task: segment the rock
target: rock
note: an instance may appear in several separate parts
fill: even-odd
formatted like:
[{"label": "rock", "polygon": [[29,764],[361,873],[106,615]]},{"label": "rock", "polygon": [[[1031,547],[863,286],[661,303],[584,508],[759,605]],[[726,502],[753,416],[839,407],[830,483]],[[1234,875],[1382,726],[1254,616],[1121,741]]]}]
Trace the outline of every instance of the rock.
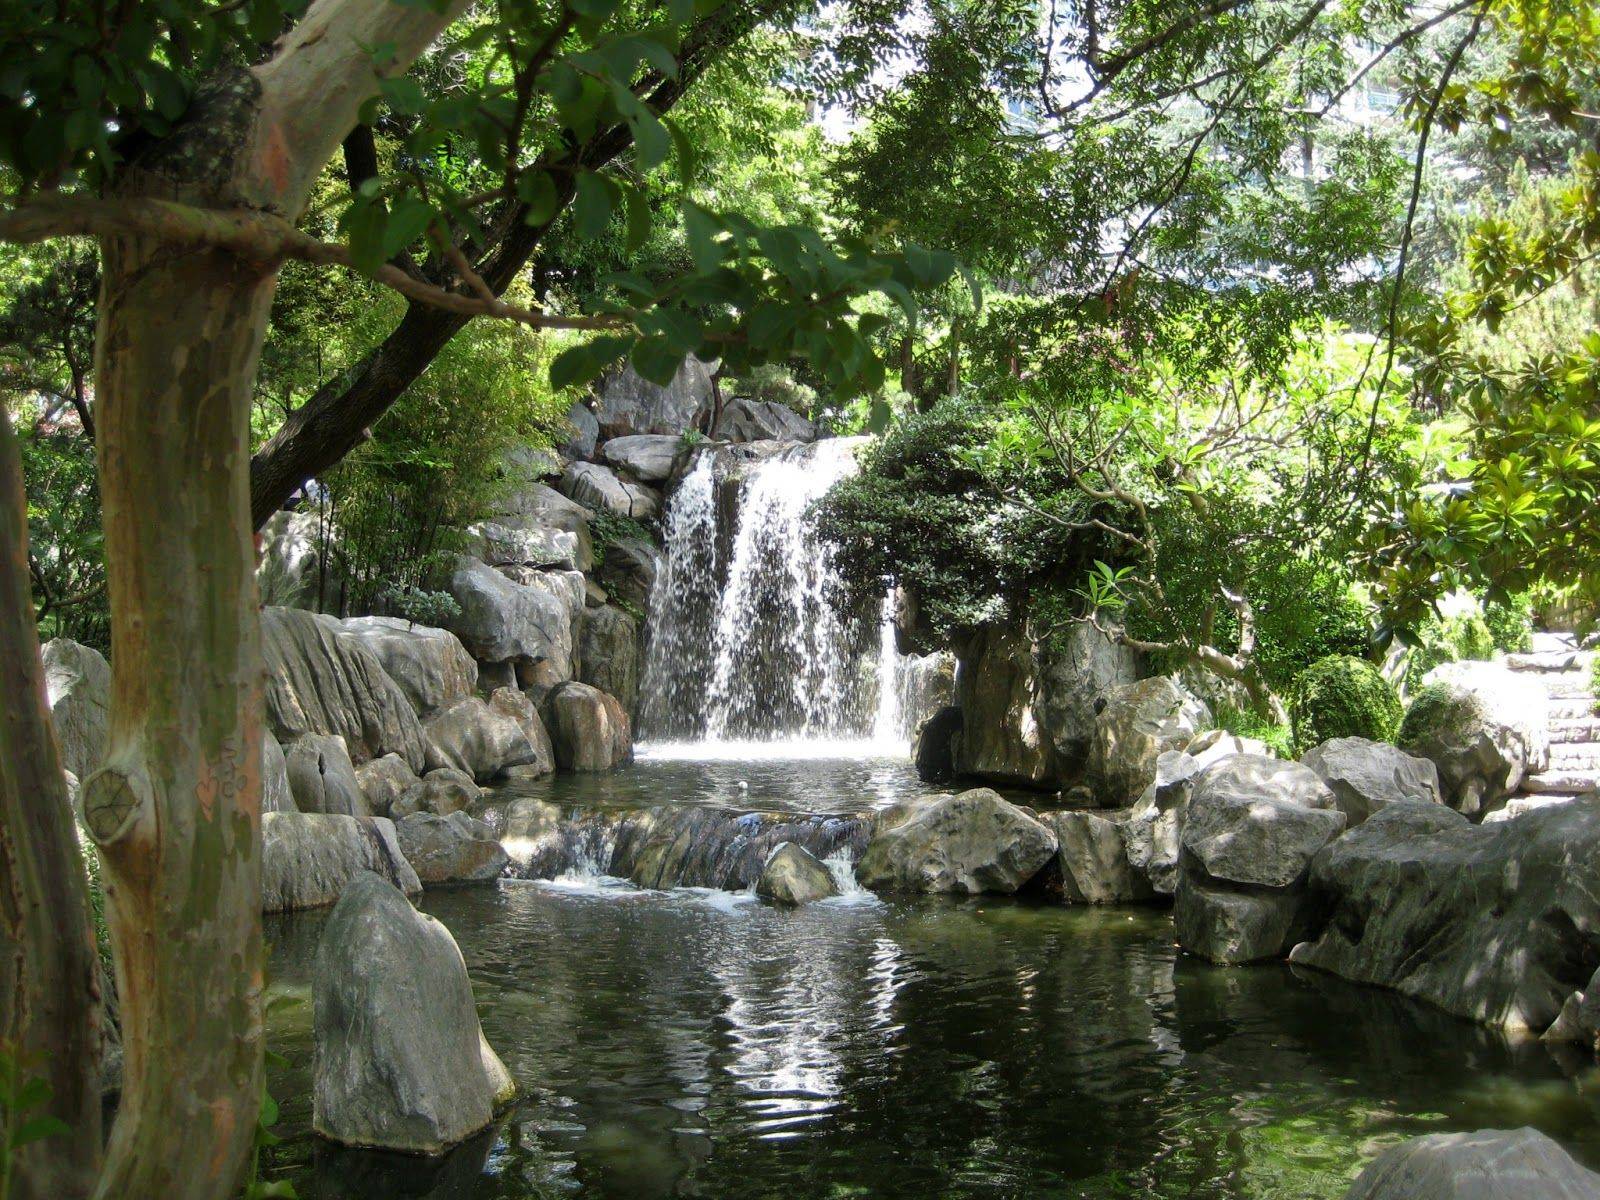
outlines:
[{"label": "rock", "polygon": [[470,816],[465,811],[456,811],[444,816],[419,811],[396,821],[396,835],[402,851],[424,886],[492,881],[500,876],[509,862],[508,855],[487,824]]},{"label": "rock", "polygon": [[482,538],[489,553],[477,555],[496,565],[520,565],[545,568],[550,567],[587,571],[594,565],[592,540],[589,523],[593,515],[588,509],[541,482],[526,482],[515,487],[495,504],[496,510],[490,522],[497,529],[470,527],[468,531]]},{"label": "rock", "polygon": [[670,384],[665,387],[647,381],[627,366],[607,374],[594,403],[594,411],[601,433],[610,438],[646,433],[679,435],[689,429],[702,427],[709,418],[712,405],[712,378],[717,366],[689,357],[684,362]]},{"label": "rock", "polygon": [[427,744],[427,764],[430,770],[445,767],[461,771],[480,784],[490,781],[507,767],[536,762],[540,756],[517,720],[475,696],[461,700],[424,723],[424,732]]},{"label": "rock", "polygon": [[1158,758],[1166,751],[1183,749],[1200,729],[1211,724],[1210,715],[1203,704],[1168,677],[1155,677],[1112,688],[1096,718],[1085,765],[1086,780],[1104,807],[1121,807],[1138,799],[1154,778]]},{"label": "rock", "polygon": [[[553,580],[550,573],[530,571],[520,583],[477,559],[462,558],[451,578],[450,591],[462,610],[451,626],[475,659],[490,663],[509,662],[545,687],[572,678],[575,649],[574,624],[583,607],[582,575],[563,573]],[[566,581],[575,577],[575,589]]]},{"label": "rock", "polygon": [[1600,1053],[1600,969],[1597,969],[1580,995],[1576,1017],[1577,1027],[1582,1039],[1590,1049]]},{"label": "rock", "polygon": [[526,872],[532,872],[537,864],[544,862],[559,862],[564,842],[562,834],[563,812],[558,804],[530,797],[518,797],[506,806],[500,833],[500,842],[510,856]]},{"label": "rock", "polygon": [[263,814],[271,812],[297,811],[287,772],[286,758],[279,744],[269,731],[262,730],[262,791],[261,810]]},{"label": "rock", "polygon": [[804,848],[792,842],[784,842],[772,848],[755,888],[757,895],[781,905],[794,906],[829,898],[838,894],[838,888],[826,866]]},{"label": "rock", "polygon": [[470,775],[456,768],[442,767],[430,771],[390,805],[391,816],[397,820],[416,813],[429,813],[442,816],[467,809],[481,798],[482,793]]},{"label": "rock", "polygon": [[372,812],[342,738],[331,735],[307,734],[290,743],[284,751],[287,780],[294,803],[299,812],[352,816],[371,816]]},{"label": "rock", "polygon": [[726,402],[712,432],[715,439],[739,443],[762,441],[814,441],[819,433],[813,423],[779,402],[734,397]]},{"label": "rock", "polygon": [[1330,787],[1352,827],[1361,824],[1373,813],[1397,801],[1442,802],[1436,768],[1431,761],[1411,755],[1389,744],[1356,737],[1331,739],[1312,748],[1300,760]]},{"label": "rock", "polygon": [[1140,675],[1138,657],[1131,649],[1116,643],[1090,624],[1078,623],[1042,650],[1038,666],[1040,699],[1039,716],[1064,779],[1079,778],[1087,764],[1099,707],[1114,689],[1135,683]]},{"label": "rock", "polygon": [[580,680],[617,698],[631,718],[637,709],[639,681],[639,632],[635,620],[621,609],[609,605],[588,610],[580,640]]},{"label": "rock", "polygon": [[649,611],[651,594],[664,564],[663,553],[650,542],[636,538],[624,538],[609,543],[605,548],[604,559],[598,568],[598,577],[613,598],[632,606],[641,613]]},{"label": "rock", "polygon": [[1466,815],[1478,818],[1498,807],[1519,788],[1525,775],[1539,772],[1549,764],[1548,701],[1543,688],[1497,663],[1469,662],[1445,663],[1429,672],[1406,713],[1398,739],[1401,748],[1435,763],[1445,803]]},{"label": "rock", "polygon": [[560,448],[563,454],[572,459],[585,459],[593,457],[600,433],[600,425],[594,413],[582,403],[574,403],[565,416],[572,433]]},{"label": "rock", "polygon": [[661,510],[661,495],[654,489],[621,475],[602,465],[584,462],[574,462],[564,471],[560,485],[562,492],[577,502],[597,511],[607,511],[620,516],[641,520],[656,516]]},{"label": "rock", "polygon": [[317,951],[313,984],[315,1052],[313,1126],[320,1135],[345,1144],[435,1155],[488,1125],[493,1115],[496,1083],[486,1071],[481,1031],[465,966],[457,945],[442,924],[414,910],[401,892],[370,873],[351,883],[328,920]]},{"label": "rock", "polygon": [[329,606],[325,600],[338,598],[344,579],[337,570],[335,556],[323,557],[329,538],[324,536],[323,518],[314,507],[293,510],[281,510],[271,516],[261,530],[261,552],[256,575],[260,601],[264,605],[322,611]]},{"label": "rock", "polygon": [[662,434],[642,434],[614,438],[605,443],[600,455],[606,464],[625,471],[635,479],[645,483],[663,483],[672,475],[677,457],[684,447],[681,436]]},{"label": "rock", "polygon": [[365,872],[375,872],[410,895],[421,891],[420,881],[400,850],[393,822],[387,819],[277,811],[262,816],[262,869],[263,911],[272,912],[313,908],[334,904],[351,881]]},{"label": "rock", "polygon": [[894,825],[878,827],[856,866],[856,876],[863,886],[876,890],[936,893],[1014,893],[1041,871],[1056,853],[1056,836],[1045,824],[989,789],[978,789],[955,795],[922,800]]},{"label": "rock", "polygon": [[980,629],[964,646],[956,681],[957,703],[963,714],[963,727],[954,744],[956,773],[1012,786],[1045,788],[1058,778],[1054,750],[1039,720],[1037,709],[1040,699],[1031,646],[1024,633],[1011,627],[989,626]]},{"label": "rock", "polygon": [[389,677],[397,683],[419,715],[426,716],[473,694],[477,681],[477,666],[459,639],[449,631],[390,617],[361,617],[340,621],[340,636],[354,639],[371,651]]},{"label": "rock", "polygon": [[556,687],[547,700],[546,714],[557,766],[563,770],[589,772],[607,771],[632,759],[632,741],[630,722],[619,701],[598,689],[584,683],[568,683]]},{"label": "rock", "polygon": [[955,744],[962,732],[964,721],[961,708],[950,704],[937,712],[922,725],[917,737],[914,758],[915,769],[919,778],[926,782],[943,782],[955,777]]},{"label": "rock", "polygon": [[1600,1176],[1582,1167],[1551,1138],[1527,1127],[1515,1130],[1485,1130],[1467,1133],[1441,1133],[1416,1137],[1387,1149],[1365,1168],[1345,1194],[1344,1200],[1600,1200]]},{"label": "rock", "polygon": [[1512,1030],[1543,1032],[1558,1016],[1573,991],[1585,990],[1600,960],[1600,900],[1589,869],[1600,853],[1600,801],[1588,797],[1566,805],[1533,811],[1511,821],[1477,825],[1443,805],[1397,801],[1316,855],[1309,883],[1329,915],[1317,939],[1295,947],[1291,960],[1361,982],[1390,988],[1467,1018]]},{"label": "rock", "polygon": [[295,609],[267,607],[262,613],[263,656],[267,670],[265,705],[270,730],[284,746],[308,733],[342,737],[352,761],[363,763],[387,753],[398,753],[415,771],[422,768],[426,752],[416,714],[402,689],[383,669],[376,656],[357,639],[342,637],[338,621]]},{"label": "rock", "polygon": [[899,662],[896,679],[902,724],[914,738],[933,716],[954,701],[956,662],[954,655],[946,651],[919,655],[904,656]]},{"label": "rock", "polygon": [[1057,862],[1061,873],[1062,899],[1069,903],[1108,905],[1135,903],[1152,899],[1154,891],[1146,877],[1131,867],[1122,826],[1129,814],[1076,811],[1063,811],[1045,815],[1042,819],[1055,833],[1058,845]]},{"label": "rock", "polygon": [[1276,758],[1274,751],[1265,743],[1258,739],[1238,736],[1222,729],[1210,729],[1197,734],[1183,750],[1205,765],[1232,754],[1252,754]]},{"label": "rock", "polygon": [[1575,991],[1566,999],[1556,1019],[1541,1035],[1541,1041],[1552,1044],[1586,1044],[1584,1048],[1593,1053],[1595,1049],[1593,1038],[1586,1038],[1580,1019],[1585,993]]},{"label": "rock", "polygon": [[406,762],[397,755],[389,754],[373,760],[356,769],[356,777],[372,813],[382,816],[390,815],[391,806],[421,781]]},{"label": "rock", "polygon": [[41,652],[45,675],[47,699],[60,748],[63,769],[82,780],[99,768],[107,750],[111,685],[111,670],[106,660],[98,651],[66,638],[55,638],[45,643]]},{"label": "rock", "polygon": [[489,706],[495,711],[514,720],[522,730],[533,750],[533,757],[526,761],[503,768],[506,772],[515,774],[520,778],[536,778],[555,773],[555,764],[551,740],[533,703],[525,694],[512,687],[496,688],[489,698]]},{"label": "rock", "polygon": [[1328,787],[1304,765],[1253,755],[1229,755],[1195,775],[1182,832],[1174,917],[1179,943],[1185,950],[1220,963],[1240,963],[1281,956],[1308,931],[1313,910],[1304,884],[1313,856],[1346,829],[1346,818]]},{"label": "rock", "polygon": [[1181,837],[1194,778],[1204,767],[1198,759],[1181,751],[1168,751],[1158,757],[1155,778],[1130,811],[1122,829],[1131,869],[1146,880],[1157,895],[1172,896],[1176,889]]}]

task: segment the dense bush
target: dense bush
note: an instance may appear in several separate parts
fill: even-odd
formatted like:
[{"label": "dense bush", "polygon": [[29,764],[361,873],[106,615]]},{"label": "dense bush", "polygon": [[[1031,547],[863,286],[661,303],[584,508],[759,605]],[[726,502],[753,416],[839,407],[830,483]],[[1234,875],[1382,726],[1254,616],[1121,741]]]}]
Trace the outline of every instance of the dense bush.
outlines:
[{"label": "dense bush", "polygon": [[1396,737],[1397,744],[1404,748],[1411,748],[1431,739],[1438,733],[1456,728],[1475,718],[1478,703],[1473,694],[1440,684],[1423,686],[1412,698]]},{"label": "dense bush", "polygon": [[1396,690],[1370,662],[1346,655],[1331,655],[1311,665],[1297,677],[1289,705],[1296,752],[1302,752],[1330,738],[1361,737],[1382,741],[1393,741],[1403,713]]},{"label": "dense bush", "polygon": [[1509,653],[1528,652],[1532,647],[1533,603],[1531,595],[1520,594],[1502,602],[1490,600],[1483,603],[1483,618],[1490,633],[1494,647]]},{"label": "dense bush", "polygon": [[109,649],[110,629],[100,502],[93,441],[74,428],[39,425],[18,429],[27,503],[30,577],[41,639],[64,636],[103,650]]},{"label": "dense bush", "polygon": [[1496,651],[1521,652],[1531,648],[1532,606],[1529,597],[1523,596],[1502,603],[1484,602],[1478,610],[1456,613],[1448,617],[1432,615],[1413,631],[1406,665],[1405,682],[1408,688],[1420,687],[1427,673],[1444,662],[1491,659]]}]

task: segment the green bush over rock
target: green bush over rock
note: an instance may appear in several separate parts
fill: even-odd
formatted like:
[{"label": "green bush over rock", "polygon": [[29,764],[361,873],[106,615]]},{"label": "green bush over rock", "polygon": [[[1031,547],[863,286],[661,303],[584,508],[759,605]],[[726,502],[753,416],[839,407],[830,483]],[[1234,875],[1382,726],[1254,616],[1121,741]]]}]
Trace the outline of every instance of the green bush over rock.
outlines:
[{"label": "green bush over rock", "polygon": [[1352,736],[1392,742],[1402,719],[1402,705],[1394,688],[1370,662],[1346,655],[1329,655],[1308,666],[1296,680],[1289,707],[1296,751],[1300,752],[1331,738]]}]

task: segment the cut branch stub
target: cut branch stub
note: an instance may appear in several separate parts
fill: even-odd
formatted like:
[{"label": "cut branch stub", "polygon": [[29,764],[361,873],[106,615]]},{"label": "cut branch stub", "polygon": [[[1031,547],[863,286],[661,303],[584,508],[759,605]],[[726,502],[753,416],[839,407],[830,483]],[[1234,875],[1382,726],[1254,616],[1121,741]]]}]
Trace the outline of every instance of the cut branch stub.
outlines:
[{"label": "cut branch stub", "polygon": [[96,772],[85,781],[81,790],[81,803],[84,822],[98,846],[107,847],[124,838],[134,825],[142,811],[153,810],[153,796],[147,780],[137,774],[130,774],[113,767],[107,767]]}]

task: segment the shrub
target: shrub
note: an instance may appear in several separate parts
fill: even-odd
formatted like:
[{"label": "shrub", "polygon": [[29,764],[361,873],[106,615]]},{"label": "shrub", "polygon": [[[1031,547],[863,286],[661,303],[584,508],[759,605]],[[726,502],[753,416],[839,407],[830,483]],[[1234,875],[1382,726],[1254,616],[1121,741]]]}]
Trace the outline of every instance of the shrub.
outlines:
[{"label": "shrub", "polygon": [[1431,617],[1415,631],[1414,640],[1406,663],[1405,682],[1408,689],[1420,687],[1427,673],[1442,663],[1471,660],[1486,660],[1492,657],[1498,643],[1484,616],[1472,611],[1446,618]]},{"label": "shrub", "polygon": [[1502,601],[1485,601],[1483,605],[1483,618],[1495,648],[1510,653],[1523,653],[1532,649],[1533,611],[1532,597],[1526,593]]},{"label": "shrub", "polygon": [[1329,738],[1357,736],[1386,742],[1394,739],[1403,713],[1397,692],[1370,662],[1346,655],[1332,655],[1313,663],[1297,678],[1289,706],[1297,754]]},{"label": "shrub", "polygon": [[1225,704],[1218,705],[1214,717],[1215,726],[1239,737],[1259,740],[1281,757],[1292,758],[1294,742],[1292,728],[1274,722],[1249,709],[1241,709]]},{"label": "shrub", "polygon": [[1443,684],[1431,684],[1423,687],[1414,695],[1401,723],[1396,741],[1401,747],[1409,749],[1433,740],[1440,731],[1449,731],[1474,718],[1477,703],[1472,694],[1453,689]]}]

